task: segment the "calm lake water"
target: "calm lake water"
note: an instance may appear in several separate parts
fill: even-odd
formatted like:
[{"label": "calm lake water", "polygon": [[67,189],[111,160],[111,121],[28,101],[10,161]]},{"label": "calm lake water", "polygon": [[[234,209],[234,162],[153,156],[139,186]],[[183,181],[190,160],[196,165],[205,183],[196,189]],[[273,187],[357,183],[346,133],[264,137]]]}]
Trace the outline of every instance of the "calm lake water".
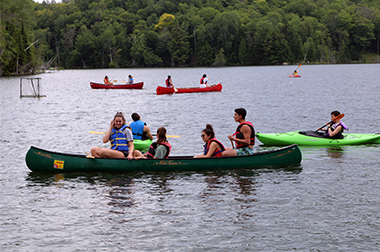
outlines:
[{"label": "calm lake water", "polygon": [[[88,133],[92,131],[106,131],[115,113],[121,110],[131,122],[130,114],[137,112],[153,131],[162,126],[166,127],[169,135],[182,135],[170,140],[173,155],[193,155],[202,153],[203,145],[200,135],[206,124],[211,122],[218,137],[226,146],[230,146],[227,135],[233,133],[237,125],[232,118],[235,108],[244,107],[248,110],[247,120],[252,121],[257,132],[280,132],[315,129],[329,121],[331,111],[338,110],[346,114],[344,120],[351,132],[380,133],[380,69],[379,64],[302,66],[299,70],[300,78],[287,78],[297,66],[239,67],[217,68],[64,70],[32,76],[41,78],[41,92],[46,98],[20,98],[20,77],[0,77],[1,98],[0,165],[0,251],[378,251],[380,238],[380,145],[347,146],[339,148],[301,147],[303,158],[300,166],[275,169],[243,169],[214,172],[133,173],[117,174],[106,173],[48,174],[33,174],[25,165],[25,155],[31,145],[58,152],[83,153],[90,150],[92,146],[109,146],[102,143],[102,136]],[[210,76],[210,83],[223,83],[223,92],[195,94],[156,95],[155,90],[170,74],[176,87],[197,86],[203,73]],[[144,90],[91,90],[89,81],[101,82],[106,74],[113,80],[126,81],[128,74],[133,74],[135,81],[145,81]],[[265,149],[258,141],[254,147],[258,151]]]}]

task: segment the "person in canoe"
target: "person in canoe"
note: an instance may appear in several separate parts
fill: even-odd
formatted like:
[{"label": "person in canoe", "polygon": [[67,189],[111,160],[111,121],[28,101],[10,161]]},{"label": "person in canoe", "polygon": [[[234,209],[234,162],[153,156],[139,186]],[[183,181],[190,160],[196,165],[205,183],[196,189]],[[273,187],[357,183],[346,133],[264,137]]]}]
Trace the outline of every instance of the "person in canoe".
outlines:
[{"label": "person in canoe", "polygon": [[112,85],[112,82],[110,82],[108,76],[105,76],[104,80],[104,84],[108,85]]},{"label": "person in canoe", "polygon": [[166,87],[170,88],[174,88],[173,83],[172,85],[172,80],[170,75],[168,75],[168,77],[165,82],[166,83]]},{"label": "person in canoe", "polygon": [[318,130],[323,131],[325,131],[327,136],[330,138],[337,139],[343,139],[344,137],[342,134],[344,130],[348,130],[347,126],[342,122],[340,121],[341,115],[340,117],[341,113],[338,111],[335,111],[331,112],[331,122],[328,123],[324,125],[327,126],[327,129],[322,128],[324,127],[318,128]]},{"label": "person in canoe", "polygon": [[128,75],[128,84],[133,84],[133,80],[134,82],[133,77],[132,75]]},{"label": "person in canoe", "polygon": [[235,142],[237,148],[226,148],[226,151],[222,152],[222,156],[240,156],[253,154],[253,148],[255,141],[255,131],[252,123],[245,120],[247,112],[243,107],[236,109],[233,117],[235,121],[239,123],[235,133],[233,135],[229,135],[228,138],[230,139],[231,143]]},{"label": "person in canoe", "polygon": [[144,122],[140,120],[141,118],[139,114],[135,113],[134,112],[131,116],[131,117],[133,120],[134,121],[130,123],[129,127],[131,128],[133,136],[133,139],[143,140],[147,140],[148,139],[153,140],[153,137],[150,131],[150,129],[145,122]]},{"label": "person in canoe", "polygon": [[118,112],[114,117],[110,124],[110,127],[103,138],[103,142],[106,144],[109,140],[111,144],[111,148],[93,147],[91,150],[91,155],[96,158],[96,157],[111,158],[126,158],[130,160],[134,158],[139,158],[143,157],[142,153],[138,150],[134,150],[133,137],[130,128],[126,125],[126,121],[122,113]]},{"label": "person in canoe", "polygon": [[206,74],[203,74],[202,78],[200,80],[200,88],[204,88],[207,87],[208,78]]},{"label": "person in canoe", "polygon": [[222,152],[226,150],[224,146],[220,141],[215,138],[215,134],[211,124],[207,124],[205,129],[203,130],[201,135],[202,139],[205,143],[204,147],[204,151],[203,155],[197,155],[193,157],[195,158],[199,158],[216,157],[220,157],[222,156]]},{"label": "person in canoe", "polygon": [[157,131],[157,141],[152,143],[146,155],[147,159],[157,159],[168,158],[169,155],[171,150],[171,146],[166,137],[166,128],[162,127],[159,127]]}]

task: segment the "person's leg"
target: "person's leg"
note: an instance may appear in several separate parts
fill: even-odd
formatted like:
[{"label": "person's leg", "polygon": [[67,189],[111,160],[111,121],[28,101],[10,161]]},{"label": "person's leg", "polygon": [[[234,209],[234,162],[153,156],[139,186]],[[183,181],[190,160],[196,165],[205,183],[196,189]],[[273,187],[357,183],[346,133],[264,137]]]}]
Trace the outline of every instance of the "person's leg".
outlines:
[{"label": "person's leg", "polygon": [[235,149],[231,148],[226,148],[226,150],[222,152],[222,156],[224,157],[225,156],[237,156],[237,153]]},{"label": "person's leg", "polygon": [[146,157],[138,150],[134,150],[132,154],[135,159],[139,159],[144,158]]},{"label": "person's leg", "polygon": [[91,154],[95,157],[113,158],[125,158],[124,154],[120,151],[110,149],[106,148],[97,147],[93,147],[91,150]]}]

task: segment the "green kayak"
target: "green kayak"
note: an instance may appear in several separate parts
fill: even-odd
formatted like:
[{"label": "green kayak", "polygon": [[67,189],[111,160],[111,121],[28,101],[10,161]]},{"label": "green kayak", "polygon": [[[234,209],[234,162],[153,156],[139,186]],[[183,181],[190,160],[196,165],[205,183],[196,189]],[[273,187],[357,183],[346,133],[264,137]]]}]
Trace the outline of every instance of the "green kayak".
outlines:
[{"label": "green kayak", "polygon": [[149,148],[152,143],[152,140],[148,139],[149,140],[138,140],[134,139],[133,141],[134,145],[134,148],[141,151],[146,152],[147,152]]},{"label": "green kayak", "polygon": [[263,167],[280,167],[292,165],[300,165],[302,157],[298,145],[292,145],[282,148],[255,153],[251,155],[244,156],[209,158],[193,158],[193,156],[171,156],[166,159],[142,159],[136,160],[105,158],[88,158],[84,155],[74,154],[68,154],[48,151],[38,148],[32,146],[27,153],[26,158],[26,164],[31,171],[38,172],[51,172],[55,173],[74,172],[125,172],[158,171],[203,171],[221,169],[254,168]]},{"label": "green kayak", "polygon": [[344,139],[334,139],[328,138],[322,133],[317,132],[313,131],[293,131],[295,132],[275,133],[257,133],[256,135],[257,139],[265,145],[278,146],[283,146],[293,144],[315,146],[345,145],[377,144],[380,144],[380,133],[371,134],[349,133],[344,133]]}]

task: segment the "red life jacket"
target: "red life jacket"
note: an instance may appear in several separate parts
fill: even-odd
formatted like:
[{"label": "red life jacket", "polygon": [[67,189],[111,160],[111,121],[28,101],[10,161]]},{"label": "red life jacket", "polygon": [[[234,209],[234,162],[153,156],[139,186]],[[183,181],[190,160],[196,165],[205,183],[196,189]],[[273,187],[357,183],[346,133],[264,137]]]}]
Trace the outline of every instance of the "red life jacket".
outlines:
[{"label": "red life jacket", "polygon": [[206,77],[202,77],[200,80],[200,84],[206,84],[204,82],[204,78]]},{"label": "red life jacket", "polygon": [[159,144],[156,143],[158,142],[155,142],[151,144],[147,153],[147,158],[149,159],[153,159],[155,155],[156,148],[160,145],[164,145],[167,149],[167,153],[166,154],[164,157],[164,158],[168,158],[169,154],[171,150],[171,146],[168,142],[166,143],[162,142]]},{"label": "red life jacket", "polygon": [[209,148],[212,142],[215,142],[220,146],[221,150],[215,149],[214,153],[210,156],[213,157],[220,157],[222,156],[222,152],[225,151],[225,147],[224,146],[220,141],[215,138],[211,138],[213,139],[210,139],[208,143],[205,144],[204,149],[204,155],[208,155],[207,154],[209,150]]},{"label": "red life jacket", "polygon": [[[247,121],[245,122],[240,123],[236,130],[237,131],[233,134],[236,138],[240,139],[244,139],[244,135],[242,134],[240,130],[243,125],[248,125],[251,129],[250,145],[254,145],[255,143],[255,131],[252,123]],[[247,145],[236,142],[236,148],[248,147],[247,146]]]},{"label": "red life jacket", "polygon": [[165,79],[167,80],[165,81],[166,83],[167,88],[168,87],[172,87],[172,85],[169,81],[169,79]]}]

